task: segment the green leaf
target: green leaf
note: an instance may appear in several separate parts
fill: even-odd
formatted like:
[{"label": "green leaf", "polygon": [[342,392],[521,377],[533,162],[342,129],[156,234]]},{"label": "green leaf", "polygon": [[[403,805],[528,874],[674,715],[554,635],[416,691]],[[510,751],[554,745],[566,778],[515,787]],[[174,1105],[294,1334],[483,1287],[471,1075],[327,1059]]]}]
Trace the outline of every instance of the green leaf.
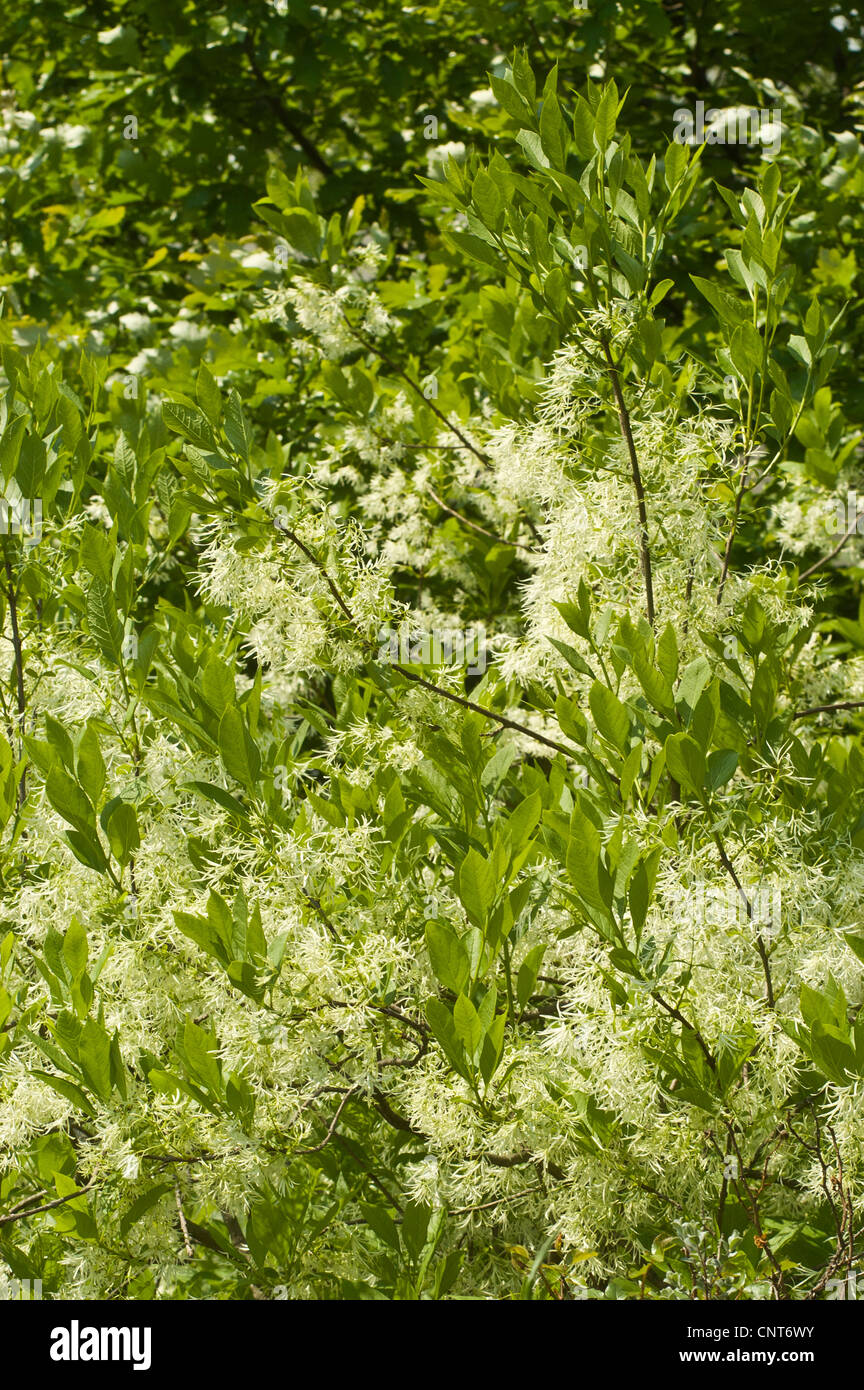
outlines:
[{"label": "green leaf", "polygon": [[597,145],[601,153],[605,152],[615,132],[618,110],[618,93],[614,82],[610,82],[602,96],[595,117],[594,134]]},{"label": "green leaf", "polygon": [[738,754],[731,750],[723,750],[712,753],[708,758],[706,784],[710,791],[715,791],[729,782],[737,769],[738,763]]},{"label": "green leaf", "polygon": [[670,192],[677,187],[686,171],[689,161],[689,151],[683,142],[671,141],[667,147],[664,159],[664,180],[667,188]]},{"label": "green leaf", "polygon": [[360,1208],[364,1218],[373,1232],[388,1246],[396,1253],[400,1252],[400,1239],[398,1227],[392,1219],[380,1205],[361,1203]]},{"label": "green leaf", "polygon": [[95,829],[95,814],[92,804],[80,786],[56,764],[50,772],[46,781],[46,792],[51,805],[68,823],[83,832]]},{"label": "green leaf", "polygon": [[569,837],[566,850],[566,867],[569,878],[589,912],[592,920],[602,922],[608,926],[612,919],[610,909],[612,897],[612,885],[607,871],[601,861],[602,847],[599,831],[575,803],[571,816]]},{"label": "green leaf", "polygon": [[496,251],[480,238],[471,234],[448,227],[445,234],[448,242],[469,257],[491,268],[497,272],[502,268],[502,260]]},{"label": "green leaf", "polygon": [[850,1085],[856,1079],[857,1067],[855,1053],[850,1045],[836,1028],[823,1024],[819,1019],[812,1024],[810,1039],[813,1060],[826,1077],[836,1085],[843,1087]]},{"label": "green leaf", "polygon": [[[653,866],[652,861],[639,861],[639,863],[633,873],[628,890],[628,901],[631,917],[638,940],[644,926],[653,891],[654,875],[652,871]],[[659,855],[653,860],[655,865]]]},{"label": "green leaf", "polygon": [[497,101],[509,115],[523,126],[530,128],[535,124],[534,110],[517,91],[513,84],[509,81],[490,75],[491,87]]},{"label": "green leaf", "polygon": [[855,955],[860,961],[864,962],[864,933],[860,932],[844,932],[844,938],[848,945]]},{"label": "green leaf", "polygon": [[35,1068],[30,1074],[43,1081],[55,1091],[73,1104],[77,1108],[92,1117],[96,1116],[96,1110],[84,1091],[76,1084],[66,1079]]},{"label": "green leaf", "polygon": [[737,300],[710,282],[701,277],[691,275],[691,279],[696,287],[708,301],[714,309],[722,323],[728,325],[736,325],[744,320],[746,313],[746,307]]},{"label": "green leaf", "polygon": [[763,738],[772,717],[777,691],[777,683],[769,661],[763,660],[755,672],[750,701],[756,726],[759,736]]},{"label": "green leaf", "polygon": [[426,943],[435,976],[443,986],[457,994],[461,992],[468,980],[470,969],[468,954],[463,944],[452,929],[437,921],[428,921],[425,929]]},{"label": "green leaf", "polygon": [[109,867],[96,830],[87,828],[81,830],[75,829],[67,831],[67,839],[76,857],[81,863],[99,873],[105,873]]},{"label": "green leaf", "polygon": [[281,220],[281,228],[289,245],[310,259],[317,260],[320,256],[324,240],[322,233],[322,220],[308,209],[298,207],[284,213]]},{"label": "green leaf", "polygon": [[530,162],[537,168],[542,170],[550,167],[550,162],[543,150],[540,134],[530,130],[521,130],[517,136],[517,141],[525,152]]},{"label": "green leaf", "polygon": [[512,82],[521,95],[532,110],[536,102],[536,82],[532,68],[524,51],[517,51],[514,55],[512,66]]},{"label": "green leaf", "polygon": [[259,778],[261,762],[258,750],[248,731],[244,717],[239,708],[231,707],[225,711],[220,722],[218,738],[221,758],[226,770],[230,776],[250,789],[255,787]]},{"label": "green leaf", "polygon": [[191,790],[219,805],[239,820],[248,821],[248,813],[241,803],[223,788],[216,785],[198,781],[192,781],[180,784],[181,790]]},{"label": "green leaf", "polygon": [[663,300],[668,293],[670,289],[674,288],[674,281],[668,278],[660,281],[655,287],[651,294],[649,302],[649,307],[653,309]]},{"label": "green leaf", "polygon": [[90,1018],[84,1021],[79,1040],[78,1049],[79,1061],[85,1080],[90,1088],[104,1101],[110,1100],[112,1087],[111,1070],[111,1039],[105,1030],[94,1019]]},{"label": "green leaf", "polygon": [[87,620],[90,633],[104,655],[114,665],[120,665],[123,636],[123,628],[117,614],[117,607],[113,593],[108,584],[98,579],[94,579],[88,591],[86,603]]},{"label": "green leaf", "polygon": [[483,1024],[473,1004],[464,994],[460,994],[454,1007],[453,1020],[454,1027],[457,1038],[462,1042],[468,1056],[473,1058],[481,1045],[485,1032]]},{"label": "green leaf", "polygon": [[211,655],[201,674],[201,690],[207,702],[220,717],[228,707],[236,703],[236,694],[234,676],[231,667],[216,656]]},{"label": "green leaf", "polygon": [[485,224],[494,229],[503,210],[503,200],[497,185],[485,169],[480,169],[474,179],[472,186],[472,200],[479,215]]},{"label": "green leaf", "polygon": [[676,704],[691,715],[697,704],[700,696],[711,677],[711,667],[705,656],[699,656],[689,663],[682,674],[679,687],[676,693]]},{"label": "green leaf", "polygon": [[124,431],[120,430],[115,444],[113,461],[115,470],[127,491],[132,493],[137,463],[135,453]]},{"label": "green leaf", "polygon": [[186,1017],[180,1051],[183,1060],[193,1077],[212,1093],[220,1095],[222,1091],[221,1064],[218,1059],[218,1042],[215,1034],[208,1031],[196,1024],[192,1018]]},{"label": "green leaf", "polygon": [[594,135],[594,115],[591,108],[584,98],[580,95],[577,99],[574,115],[574,136],[579,155],[584,159],[589,159],[595,154]]},{"label": "green leaf", "polygon": [[162,414],[166,425],[197,447],[206,451],[214,451],[217,447],[217,442],[211,426],[203,412],[191,406],[169,401],[163,403]]},{"label": "green leaf", "polygon": [[125,866],[140,845],[140,836],[136,811],[128,801],[120,801],[107,822],[107,834],[112,854],[121,867]]},{"label": "green leaf", "polygon": [[77,980],[82,976],[86,968],[88,957],[88,948],[86,931],[77,918],[73,919],[64,936],[62,949],[64,958],[72,979]]},{"label": "green leaf", "polygon": [[235,451],[240,455],[244,462],[248,462],[251,441],[245,416],[237,389],[232,389],[228,397],[225,409],[224,428],[225,434]]},{"label": "green leaf", "polygon": [[267,977],[248,961],[233,960],[226,966],[226,972],[233,985],[248,997],[260,1003],[266,993],[267,985]]},{"label": "green leaf", "polygon": [[733,329],[729,345],[729,351],[734,364],[744,380],[760,372],[762,367],[763,349],[762,338],[752,324],[744,321]]},{"label": "green leaf", "polygon": [[687,734],[679,733],[667,738],[665,746],[666,766],[671,776],[683,787],[699,795],[704,791],[706,782],[706,767],[704,754],[698,743]]},{"label": "green leaf", "polygon": [[494,867],[491,861],[471,848],[460,866],[457,881],[457,892],[466,912],[474,925],[483,927],[495,897],[497,887]]},{"label": "green leaf", "polygon": [[520,1009],[524,1009],[534,992],[536,987],[539,972],[546,949],[545,943],[541,943],[530,949],[520,966],[517,978],[517,999]]},{"label": "green leaf", "polygon": [[679,656],[676,634],[673,625],[669,622],[657,642],[656,656],[657,666],[670,686],[674,686],[678,674]]},{"label": "green leaf", "polygon": [[175,909],[173,913],[175,923],[181,932],[208,954],[217,959],[223,967],[227,968],[231,958],[230,948],[226,944],[223,936],[210,920]]},{"label": "green leaf", "polygon": [[45,729],[49,744],[58,753],[66,768],[70,773],[74,773],[75,760],[74,747],[71,739],[64,726],[54,719],[49,713],[45,715]]},{"label": "green leaf", "polygon": [[78,745],[76,770],[79,782],[94,805],[98,804],[106,779],[106,770],[100,747],[98,735],[93,725],[88,723]]},{"label": "green leaf", "polygon": [[173,1193],[173,1186],[169,1183],[159,1183],[137,1197],[124,1214],[120,1221],[120,1235],[125,1239],[132,1227],[154,1206],[164,1197]]},{"label": "green leaf", "polygon": [[543,805],[542,798],[539,791],[535,790],[518,804],[504,825],[504,830],[509,843],[511,856],[519,855],[527,846],[533,832],[539,822]]},{"label": "green leaf", "polygon": [[456,1072],[465,1078],[469,1075],[465,1063],[463,1047],[456,1033],[452,1014],[443,1001],[433,998],[428,1000],[425,1009],[426,1019],[433,1034]]},{"label": "green leaf", "polygon": [[615,696],[613,692],[596,680],[590,689],[589,704],[597,727],[601,735],[622,753],[626,750],[630,726],[630,719],[626,706]]},{"label": "green leaf", "polygon": [[99,579],[105,586],[110,584],[112,572],[113,552],[112,544],[104,530],[86,522],[83,528],[79,550],[79,564],[88,571],[91,577]]},{"label": "green leaf", "polygon": [[222,407],[221,395],[218,387],[206,364],[202,362],[199,367],[196,383],[196,393],[198,402],[212,426],[217,427],[220,419]]},{"label": "green leaf", "polygon": [[549,642],[558,650],[568,663],[577,673],[585,675],[595,681],[596,678],[594,671],[583,657],[570,645],[548,636]]},{"label": "green leaf", "polygon": [[540,136],[543,149],[553,167],[560,169],[564,169],[567,141],[567,132],[557,97],[551,89],[547,96],[545,93],[540,116]]}]

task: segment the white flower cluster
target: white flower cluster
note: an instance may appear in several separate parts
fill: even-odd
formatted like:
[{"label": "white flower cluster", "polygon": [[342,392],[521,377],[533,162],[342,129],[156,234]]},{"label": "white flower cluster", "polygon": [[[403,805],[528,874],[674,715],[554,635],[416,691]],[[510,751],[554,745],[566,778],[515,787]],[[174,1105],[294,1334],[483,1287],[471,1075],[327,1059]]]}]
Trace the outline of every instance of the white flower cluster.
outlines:
[{"label": "white flower cluster", "polygon": [[359,346],[360,336],[381,337],[392,329],[393,321],[374,292],[366,288],[359,279],[330,289],[298,276],[290,285],[264,291],[265,307],[258,311],[258,317],[288,326],[294,321],[311,336],[326,358],[337,361]]}]

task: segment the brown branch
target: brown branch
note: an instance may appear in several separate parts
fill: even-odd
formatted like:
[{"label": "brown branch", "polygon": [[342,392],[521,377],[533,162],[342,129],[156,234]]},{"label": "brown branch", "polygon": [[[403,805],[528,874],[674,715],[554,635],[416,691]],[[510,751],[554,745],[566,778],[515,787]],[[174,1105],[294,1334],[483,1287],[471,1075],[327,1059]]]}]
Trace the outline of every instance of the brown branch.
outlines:
[{"label": "brown branch", "polygon": [[253,35],[247,32],[244,42],[244,46],[251,69],[262,92],[262,96],[283,128],[287,130],[295,144],[301,149],[313,165],[323,174],[332,175],[334,170],[315,145],[306,135],[298,121],[309,119],[303,112],[287,108],[278,94],[273,91],[268,79],[257,62]]},{"label": "brown branch", "polygon": [[77,1191],[37,1207],[18,1211],[12,1211],[5,1216],[0,1217],[0,1226],[8,1224],[23,1218],[28,1218],[33,1215],[40,1214],[56,1208],[85,1194],[96,1186],[97,1181],[93,1180]]},{"label": "brown branch", "polygon": [[[726,852],[719,834],[715,831],[713,836],[722,865],[729,874],[743,902],[749,923],[753,923],[753,906],[739,879],[731,860]],[[757,928],[755,937],[757,949],[760,959],[766,984],[766,997],[769,1008],[774,1009],[775,1005],[775,999],[769,958],[762,934]]]},{"label": "brown branch", "polygon": [[507,540],[497,535],[479,524],[474,522],[456,510],[441,499],[431,486],[427,486],[426,491],[441,509],[448,513],[465,526],[478,533],[502,545],[519,548],[525,550],[529,553],[537,553],[534,548],[515,540]]},{"label": "brown branch", "polygon": [[418,395],[437,418],[460,440],[461,444],[477,457],[487,467],[491,461],[488,455],[471,442],[467,437],[433,401],[427,397],[422,388],[403,368],[394,363],[374,341],[351,321],[343,311],[342,317],[350,331],[367,350],[373,353],[389,372],[399,377]]},{"label": "brown branch", "polygon": [[569,758],[577,758],[581,756],[577,752],[558,742],[532,730],[526,726],[499,714],[488,708],[436,685],[406,668],[394,663],[392,669],[405,678],[446,699],[496,722],[500,725],[526,735],[533,740],[562,753]]},{"label": "brown branch", "polygon": [[409,1133],[416,1137],[424,1139],[429,1138],[423,1132],[416,1129],[408,1120],[393,1109],[385,1095],[379,1090],[374,1090],[372,1094],[372,1101],[377,1111],[392,1128],[404,1133]]},{"label": "brown branch", "polygon": [[[436,685],[399,664],[393,663],[392,669],[406,679],[462,707],[496,722],[500,725],[526,735],[533,740],[562,753],[569,758],[576,758],[580,756],[576,751],[488,708]],[[276,520],[273,525],[291,540],[320,572],[339,608],[367,649],[372,645],[357,632],[357,624],[352,612],[323,564],[296,535],[293,531]]]},{"label": "brown branch", "polygon": [[846,711],[864,708],[864,701],[845,701],[843,702],[812,707],[793,713],[792,717],[793,721],[799,719],[813,715],[838,711]]},{"label": "brown branch", "polygon": [[359,1089],[359,1085],[355,1085],[348,1089],[337,1109],[324,1139],[321,1143],[311,1147],[294,1150],[292,1157],[310,1155],[318,1152],[325,1148],[332,1138],[342,1112],[350,1099]]},{"label": "brown branch", "polygon": [[852,527],[845,533],[836,547],[828,554],[812,565],[799,576],[798,583],[801,583],[837,556],[847,542],[858,530],[858,523],[864,519],[864,513],[860,513],[856,517]]},{"label": "brown branch", "polygon": [[184,1244],[187,1256],[192,1259],[194,1253],[190,1239],[189,1231],[184,1213],[179,1183],[175,1183],[175,1198],[181,1231],[183,1236]]},{"label": "brown branch", "polygon": [[356,628],[356,620],[344,600],[337,586],[330,576],[324,565],[293,531],[286,527],[277,519],[274,523],[277,529],[289,538],[321,574],[327,584],[334,599],[350,624]]},{"label": "brown branch", "polygon": [[520,1199],[528,1195],[534,1194],[543,1190],[543,1183],[538,1183],[531,1187],[526,1188],[512,1194],[505,1194],[500,1197],[483,1203],[450,1210],[449,1214],[454,1217],[468,1214],[478,1211],[483,1211],[491,1209],[503,1203]]},{"label": "brown branch", "polygon": [[[26,709],[26,697],[24,683],[24,659],[18,619],[17,599],[14,574],[8,548],[7,538],[3,536],[3,553],[7,582],[7,598],[9,610],[16,679],[16,689],[19,731],[22,742],[22,754]],[[22,770],[17,790],[17,805],[20,810],[26,797],[26,768]]]},{"label": "brown branch", "polygon": [[692,1035],[702,1051],[711,1070],[716,1072],[717,1066],[716,1061],[698,1029],[674,1006],[668,1003],[666,999],[656,991],[652,991],[652,996],[659,1005],[672,1017],[677,1021]]},{"label": "brown branch", "polygon": [[639,462],[635,447],[629,413],[624,398],[619,377],[619,369],[613,361],[608,342],[601,338],[601,342],[616,403],[621,431],[629,456],[632,479],[637,501],[639,519],[641,563],[646,597],[646,610],[649,623],[653,627],[655,623],[652,566],[649,539],[646,500]]},{"label": "brown branch", "polygon": [[305,888],[301,888],[302,893],[325,926],[330,935],[336,941],[340,943],[341,939],[329,916],[322,906],[319,899],[310,893]]},{"label": "brown branch", "polygon": [[726,1128],[738,1162],[738,1177],[732,1180],[741,1192],[742,1188],[746,1199],[745,1205],[750,1207],[751,1216],[756,1230],[756,1240],[757,1248],[764,1249],[775,1271],[772,1282],[779,1297],[783,1297],[785,1286],[783,1271],[774,1253],[768,1238],[764,1233],[757,1199],[748,1186],[745,1174],[745,1165],[730,1121],[725,1120]]}]

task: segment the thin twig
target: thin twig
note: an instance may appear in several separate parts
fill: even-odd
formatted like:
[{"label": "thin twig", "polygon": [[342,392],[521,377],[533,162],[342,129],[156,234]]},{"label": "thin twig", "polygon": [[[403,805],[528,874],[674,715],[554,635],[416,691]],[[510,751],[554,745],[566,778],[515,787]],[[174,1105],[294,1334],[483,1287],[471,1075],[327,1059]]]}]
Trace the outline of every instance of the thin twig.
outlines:
[{"label": "thin twig", "polygon": [[452,1216],[459,1216],[475,1212],[488,1210],[506,1202],[515,1201],[528,1195],[532,1195],[543,1190],[544,1186],[541,1182],[512,1194],[506,1194],[484,1203],[453,1209],[448,1213]]},{"label": "thin twig", "polygon": [[281,124],[315,167],[324,175],[332,175],[334,171],[332,167],[305,133],[298,123],[298,119],[308,119],[300,111],[293,112],[286,108],[281,98],[272,88],[269,81],[257,62],[253,35],[247,32],[244,42],[244,46],[251,69],[261,90],[263,98]]},{"label": "thin twig", "polygon": [[[7,594],[14,656],[19,733],[22,743],[22,754],[26,711],[26,697],[24,683],[24,659],[18,619],[17,599],[14,574],[5,535],[3,541],[3,554],[7,580]],[[17,805],[19,810],[26,798],[26,768],[22,770],[17,790]]]},{"label": "thin twig", "polygon": [[[722,865],[730,876],[744,905],[748,921],[753,924],[753,906],[739,879],[733,864],[724,847],[719,834],[715,831],[713,836]],[[774,1009],[775,999],[769,957],[762,935],[757,926],[755,938],[766,984],[766,997],[769,1008]]]},{"label": "thin twig", "polygon": [[646,610],[649,623],[653,628],[655,621],[652,568],[648,528],[647,508],[641,472],[632,432],[630,417],[624,398],[619,378],[619,368],[613,361],[609,345],[605,339],[600,339],[605,357],[617,408],[621,432],[628,452],[639,517],[641,562],[646,598]]},{"label": "thin twig", "polygon": [[478,533],[502,545],[520,548],[530,553],[537,553],[535,549],[516,540],[506,540],[486,528],[471,520],[456,510],[439,497],[432,487],[427,485],[426,490],[439,507],[452,516],[465,526]]},{"label": "thin twig", "polygon": [[341,939],[335,927],[330,918],[322,906],[320,900],[304,888],[300,888],[304,896],[325,926],[330,935],[336,941],[340,943]]},{"label": "thin twig", "polygon": [[491,461],[488,455],[474,444],[431,399],[426,396],[421,385],[410,376],[405,369],[392,361],[377,344],[374,340],[353,324],[343,311],[343,318],[350,331],[364,347],[380,360],[386,369],[403,380],[423,401],[437,418],[460,440],[461,444],[477,457],[485,465],[489,465]]},{"label": "thin twig", "polygon": [[682,1025],[693,1037],[702,1051],[711,1070],[716,1071],[717,1067],[716,1060],[698,1029],[674,1006],[670,1004],[658,991],[652,991],[652,996],[659,1005],[672,1017]]},{"label": "thin twig", "polygon": [[[464,708],[496,722],[500,725],[526,735],[533,740],[562,753],[569,758],[579,758],[579,754],[565,745],[533,730],[522,724],[431,682],[395,662],[390,668],[406,679]],[[278,530],[292,541],[321,574],[339,608],[358,636],[356,620],[332,578],[323,564],[293,531],[276,520],[274,524]],[[372,645],[365,639],[359,638],[367,648]]]},{"label": "thin twig", "polygon": [[812,707],[793,713],[792,719],[796,720],[813,715],[838,711],[846,711],[864,708],[864,701],[846,701]]},{"label": "thin twig", "polygon": [[194,1253],[190,1238],[183,1208],[180,1187],[178,1182],[175,1186],[175,1199],[186,1252],[188,1257],[193,1257]]},{"label": "thin twig", "polygon": [[54,1209],[85,1194],[97,1185],[95,1180],[93,1180],[77,1191],[37,1207],[17,1212],[13,1211],[0,1218],[0,1226]]},{"label": "thin twig", "polygon": [[858,523],[864,519],[864,513],[859,513],[856,517],[854,523],[843,536],[835,548],[828,554],[812,565],[799,576],[798,583],[801,583],[837,556],[847,542],[858,530]]},{"label": "thin twig", "polygon": [[294,1150],[292,1157],[309,1155],[319,1152],[328,1144],[333,1136],[341,1114],[351,1097],[360,1089],[359,1085],[355,1085],[346,1092],[336,1111],[324,1140],[312,1147]]},{"label": "thin twig", "polygon": [[716,604],[721,604],[731,561],[731,556],[744,496],[748,490],[748,457],[745,457],[742,468],[740,485],[735,500],[732,520],[726,540],[721,575],[716,596]]}]

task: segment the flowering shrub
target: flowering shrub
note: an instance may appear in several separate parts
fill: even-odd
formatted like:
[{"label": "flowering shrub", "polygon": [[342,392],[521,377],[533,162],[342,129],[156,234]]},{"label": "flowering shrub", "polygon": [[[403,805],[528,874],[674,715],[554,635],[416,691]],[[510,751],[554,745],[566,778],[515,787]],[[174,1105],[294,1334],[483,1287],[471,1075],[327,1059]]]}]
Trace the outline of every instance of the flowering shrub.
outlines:
[{"label": "flowering shrub", "polygon": [[76,1297],[826,1298],[858,1267],[862,1201],[864,774],[857,710],[864,705],[863,623],[835,603],[836,497],[854,486],[857,436],[831,392],[838,324],[783,252],[796,192],[768,157],[750,186],[718,190],[730,220],[722,270],[688,280],[683,225],[707,194],[706,152],[670,138],[649,161],[635,152],[614,81],[560,94],[518,55],[491,88],[505,121],[484,160],[470,147],[423,179],[429,253],[406,252],[362,207],[325,217],[306,178],[272,171],[260,202],[263,276],[250,322],[305,400],[267,432],[213,359],[160,405],[134,400],[117,428],[101,358],[71,363],[53,347],[3,347],[3,481],[43,500],[42,540],[2,535],[7,664],[0,757],[5,915],[0,953],[0,1253],[13,1274]]}]

